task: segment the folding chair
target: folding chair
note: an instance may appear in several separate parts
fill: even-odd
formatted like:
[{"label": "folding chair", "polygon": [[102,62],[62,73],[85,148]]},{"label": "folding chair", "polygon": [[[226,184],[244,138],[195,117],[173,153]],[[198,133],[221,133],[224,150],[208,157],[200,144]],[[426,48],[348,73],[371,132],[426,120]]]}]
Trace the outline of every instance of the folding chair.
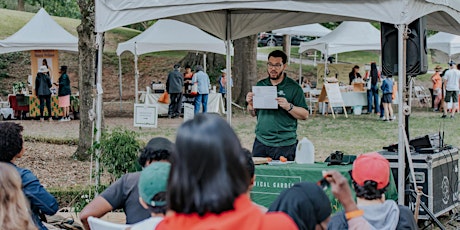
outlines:
[{"label": "folding chair", "polygon": [[91,230],[124,230],[131,225],[119,224],[113,223],[105,221],[95,217],[90,216],[88,219],[89,227],[90,225]]}]

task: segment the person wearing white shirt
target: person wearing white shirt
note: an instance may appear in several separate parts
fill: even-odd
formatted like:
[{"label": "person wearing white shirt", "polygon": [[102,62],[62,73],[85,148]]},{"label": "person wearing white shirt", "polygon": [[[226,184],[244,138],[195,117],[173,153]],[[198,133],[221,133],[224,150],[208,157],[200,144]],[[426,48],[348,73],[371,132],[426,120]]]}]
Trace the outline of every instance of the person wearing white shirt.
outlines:
[{"label": "person wearing white shirt", "polygon": [[[444,100],[447,104],[448,103],[452,100],[452,105],[451,114],[450,118],[454,118],[456,110],[458,110],[458,93],[460,89],[460,71],[457,67],[453,61],[451,61],[450,63],[449,61],[450,69],[451,70],[446,71],[445,75],[443,76],[443,80],[446,92]],[[447,106],[443,106],[443,113],[442,118],[446,118],[447,116]]]}]

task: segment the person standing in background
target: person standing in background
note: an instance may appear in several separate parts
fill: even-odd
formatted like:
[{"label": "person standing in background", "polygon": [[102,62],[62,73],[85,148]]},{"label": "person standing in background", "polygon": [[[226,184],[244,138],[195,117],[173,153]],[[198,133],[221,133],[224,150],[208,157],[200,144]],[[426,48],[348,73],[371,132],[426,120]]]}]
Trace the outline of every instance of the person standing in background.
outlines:
[{"label": "person standing in background", "polygon": [[391,121],[395,119],[394,115],[393,114],[393,110],[391,105],[392,101],[393,87],[394,82],[392,76],[393,75],[388,75],[383,82],[381,88],[383,93],[382,98],[383,109],[382,113],[384,113],[384,117],[383,121]]},{"label": "person standing in background", "polygon": [[59,120],[62,121],[70,121],[69,112],[70,114],[70,94],[71,96],[70,80],[67,74],[67,66],[61,66],[59,70],[60,76],[58,82],[53,84],[58,85],[59,89],[58,88],[59,107],[64,109],[63,110],[63,117]]},{"label": "person standing in background", "polygon": [[233,88],[233,84],[231,76],[229,79],[226,76],[226,69],[222,69],[224,70],[221,70],[221,76],[218,81],[219,83],[219,94],[220,92],[224,101],[224,105],[226,109],[227,107],[226,93],[227,91],[226,87],[227,85],[227,80],[231,80],[230,81],[231,88],[232,86]]},{"label": "person standing in background", "polygon": [[349,74],[349,85],[352,85],[353,81],[358,78],[361,78],[362,80],[362,77],[359,72],[359,68],[360,69],[358,65],[355,65],[352,70]]},{"label": "person standing in background", "polygon": [[439,103],[441,102],[442,98],[442,79],[440,75],[441,70],[442,72],[442,67],[438,65],[438,66],[435,67],[435,72],[432,76],[431,79],[433,83],[433,96],[434,98],[433,111],[439,111]]},{"label": "person standing in background", "polygon": [[183,75],[184,81],[184,92],[185,94],[189,94],[191,91],[191,81],[193,77],[193,73],[190,66],[188,65],[185,66],[185,71]]},{"label": "person standing in background", "polygon": [[179,117],[179,116],[181,112],[182,92],[183,80],[182,74],[180,72],[180,67],[179,63],[174,65],[174,70],[169,73],[168,76],[166,84],[166,89],[168,93],[170,96],[170,102],[168,112],[168,117],[170,118],[174,118]]},{"label": "person standing in background", "polygon": [[450,65],[450,69],[447,71],[443,77],[444,84],[445,90],[446,91],[444,100],[445,102],[445,106],[443,106],[443,113],[442,118],[446,118],[447,116],[447,103],[449,103],[452,99],[452,106],[450,118],[454,118],[455,113],[458,108],[458,92],[460,88],[460,72],[457,68],[456,64],[452,61],[448,64]]},{"label": "person standing in background", "polygon": [[378,83],[380,80],[380,73],[377,68],[376,62],[372,62],[371,64],[371,68],[367,75],[365,76],[365,80],[370,81],[370,83],[367,90],[368,106],[368,111],[367,111],[369,114],[372,113],[372,109],[374,104],[375,112],[375,113],[379,115],[380,114],[379,95]]},{"label": "person standing in background", "polygon": [[44,110],[45,102],[48,111],[48,115],[50,123],[52,120],[51,115],[51,93],[50,89],[52,86],[51,81],[49,75],[45,74],[48,72],[48,68],[44,65],[39,68],[36,79],[35,84],[35,92],[40,102],[40,121],[43,122],[44,118]]},{"label": "person standing in background", "polygon": [[203,68],[201,65],[197,65],[196,68],[196,72],[193,76],[192,81],[193,84],[197,84],[198,86],[198,94],[195,98],[194,113],[196,114],[200,112],[201,103],[203,105],[203,109],[202,112],[205,113],[207,112],[207,104],[210,85],[210,80],[208,75],[204,72],[203,73]]}]

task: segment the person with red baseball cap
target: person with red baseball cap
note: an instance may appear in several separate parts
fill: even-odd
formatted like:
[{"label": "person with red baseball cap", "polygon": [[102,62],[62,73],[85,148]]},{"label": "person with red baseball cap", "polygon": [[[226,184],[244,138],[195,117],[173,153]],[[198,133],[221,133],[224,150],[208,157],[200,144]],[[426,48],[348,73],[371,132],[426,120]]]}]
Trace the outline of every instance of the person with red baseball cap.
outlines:
[{"label": "person with red baseball cap", "polygon": [[408,207],[399,205],[394,200],[385,200],[385,191],[389,184],[390,172],[390,166],[388,161],[383,156],[376,152],[359,155],[354,162],[351,174],[353,182],[353,186],[357,197],[357,204],[359,209],[352,213],[338,212],[332,217],[328,225],[328,229],[348,229],[348,225],[347,220],[353,217],[357,214],[362,215],[367,222],[376,229],[386,230],[395,229],[418,229],[416,222],[411,211]]}]

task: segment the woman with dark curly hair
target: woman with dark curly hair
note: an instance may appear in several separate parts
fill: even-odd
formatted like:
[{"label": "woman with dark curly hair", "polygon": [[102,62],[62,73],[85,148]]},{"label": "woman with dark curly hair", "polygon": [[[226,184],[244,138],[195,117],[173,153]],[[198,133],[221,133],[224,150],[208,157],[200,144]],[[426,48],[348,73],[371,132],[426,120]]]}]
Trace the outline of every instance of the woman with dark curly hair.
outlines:
[{"label": "woman with dark curly hair", "polygon": [[39,230],[44,230],[48,229],[42,224],[40,217],[42,214],[53,215],[58,211],[58,204],[56,199],[48,192],[45,189],[40,183],[38,179],[30,170],[18,167],[14,164],[15,160],[22,157],[25,152],[25,149],[21,132],[23,131],[23,127],[18,124],[10,122],[0,123],[0,162],[8,163],[14,167],[20,175],[22,182],[22,190],[28,199],[32,213],[32,219]]},{"label": "woman with dark curly hair", "polygon": [[288,230],[297,228],[293,220],[283,213],[275,213],[263,214],[257,206],[253,205],[247,193],[250,184],[250,180],[246,166],[246,157],[235,133],[225,120],[214,114],[197,114],[194,119],[183,123],[177,132],[176,143],[177,151],[172,154],[173,159],[167,192],[167,204],[173,213],[167,217],[157,226],[156,230],[175,229],[188,229],[192,230],[207,229],[217,229],[224,230],[243,229],[247,230],[256,229],[263,229],[267,230],[282,229]]}]

